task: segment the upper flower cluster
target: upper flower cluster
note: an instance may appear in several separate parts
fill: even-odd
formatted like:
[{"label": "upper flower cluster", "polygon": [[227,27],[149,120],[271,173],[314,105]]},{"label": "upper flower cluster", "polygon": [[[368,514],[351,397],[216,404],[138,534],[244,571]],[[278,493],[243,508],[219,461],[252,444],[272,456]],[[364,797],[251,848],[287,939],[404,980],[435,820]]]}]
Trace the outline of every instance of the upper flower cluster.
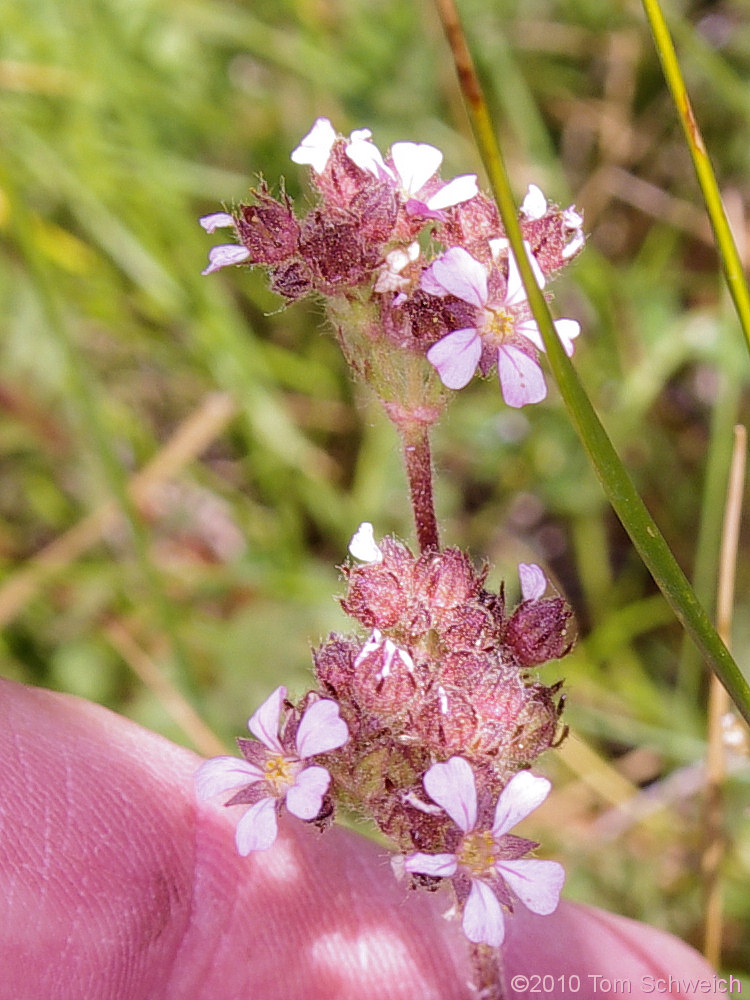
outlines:
[{"label": "upper flower cluster", "polygon": [[[543,345],[494,203],[478,189],[476,175],[466,174],[445,182],[439,174],[443,153],[426,143],[396,142],[384,157],[367,129],[354,130],[348,138],[337,134],[328,119],[320,118],[292,154],[293,162],[308,165],[320,201],[303,217],[298,217],[287,194],[274,199],[264,182],[254,193],[254,203],[204,217],[200,222],[209,233],[220,227],[233,228],[237,242],[213,247],[205,275],[235,263],[267,267],[272,288],[290,302],[315,291],[324,297],[351,364],[378,387],[389,380],[380,361],[384,348],[425,356],[447,389],[463,388],[477,370],[486,376],[495,365],[506,404],[516,407],[544,399],[547,390],[538,357]],[[521,206],[520,222],[526,248],[539,287],[581,251],[584,244],[581,216],[572,208],[559,210],[532,184]],[[557,320],[556,328],[569,354],[580,328],[575,320]],[[399,366],[389,357],[391,371]]]}]

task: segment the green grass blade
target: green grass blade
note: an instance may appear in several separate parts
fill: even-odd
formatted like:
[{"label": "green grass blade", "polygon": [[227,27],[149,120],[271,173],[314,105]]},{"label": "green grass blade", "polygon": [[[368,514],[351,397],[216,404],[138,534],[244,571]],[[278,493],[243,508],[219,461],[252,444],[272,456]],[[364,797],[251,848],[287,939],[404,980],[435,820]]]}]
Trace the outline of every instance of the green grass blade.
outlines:
[{"label": "green grass blade", "polygon": [[694,115],[672,40],[658,0],[642,0],[657,51],[684,133],[710,220],[727,285],[741,324],[747,345],[750,350],[750,296],[739,253],[727,219],[716,178]]},{"label": "green grass blade", "polygon": [[718,634],[638,493],[627,471],[616,452],[558,338],[547,302],[536,281],[524,247],[514,199],[505,163],[455,11],[450,0],[437,0],[456,59],[458,73],[476,139],[512,250],[516,258],[532,311],[541,333],[552,370],[574,426],[611,504],[645,564],[677,617],[729,693],[746,720],[750,723],[750,687]]}]

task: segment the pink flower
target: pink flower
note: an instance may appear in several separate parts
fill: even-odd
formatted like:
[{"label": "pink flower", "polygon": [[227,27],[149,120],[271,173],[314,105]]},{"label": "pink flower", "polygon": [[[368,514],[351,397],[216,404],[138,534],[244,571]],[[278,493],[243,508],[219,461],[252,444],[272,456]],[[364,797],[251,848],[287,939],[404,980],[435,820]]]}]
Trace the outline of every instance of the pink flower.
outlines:
[{"label": "pink flower", "polygon": [[[241,244],[230,244],[213,247],[209,252],[209,265],[201,272],[204,276],[219,270],[224,267],[245,262],[250,256],[249,250]],[[199,221],[201,226],[209,233],[213,233],[217,228],[230,227],[235,227],[235,221],[229,213],[219,212],[202,217]]]},{"label": "pink flower", "polygon": [[518,567],[522,596],[523,601],[535,600],[539,600],[545,593],[547,586],[547,581],[543,570],[536,564],[531,564],[519,563]]},{"label": "pink flower", "polygon": [[[484,366],[483,354],[496,361],[503,398],[509,406],[518,407],[545,399],[547,390],[543,374],[536,358],[536,349],[543,350],[544,346],[536,323],[530,314],[526,294],[514,256],[509,252],[507,281],[503,298],[491,294],[486,267],[461,247],[454,247],[438,258],[422,275],[421,288],[433,296],[453,295],[477,308],[477,326],[456,330],[446,335],[429,349],[426,356],[448,388],[459,389],[468,384],[477,367]],[[568,355],[572,354],[572,342],[581,329],[575,320],[561,319],[554,324]],[[529,259],[539,287],[544,288],[544,276],[530,252]]]},{"label": "pink flower", "polygon": [[245,803],[251,805],[237,824],[235,839],[239,854],[245,856],[253,851],[269,849],[277,837],[277,814],[282,804],[294,815],[303,820],[314,820],[320,812],[324,796],[330,784],[330,775],[325,767],[305,764],[311,757],[336,749],[345,743],[349,735],[346,723],[340,718],[338,705],[327,698],[311,703],[295,726],[290,727],[291,715],[288,709],[282,726],[282,710],[287,688],[282,686],[276,689],[248,721],[248,727],[258,742],[241,738],[238,742],[245,759],[223,756],[207,760],[195,774],[198,796],[202,799],[210,798],[232,789],[239,789],[226,805]]},{"label": "pink flower", "polygon": [[[423,784],[429,796],[445,810],[463,833],[456,853],[430,855],[418,852],[405,857],[404,869],[409,872],[452,879],[463,904],[463,931],[471,941],[497,947],[502,944],[505,934],[504,906],[512,910],[513,895],[518,897],[531,911],[540,915],[551,914],[556,909],[565,875],[562,866],[556,862],[522,857],[537,844],[508,834],[509,830],[544,801],[550,789],[549,781],[525,771],[519,772],[507,784],[498,799],[491,828],[485,829],[478,825],[477,795],[474,775],[467,761],[460,757],[453,757],[448,762],[434,764],[425,774]],[[467,895],[465,887],[467,877],[470,887]]]}]

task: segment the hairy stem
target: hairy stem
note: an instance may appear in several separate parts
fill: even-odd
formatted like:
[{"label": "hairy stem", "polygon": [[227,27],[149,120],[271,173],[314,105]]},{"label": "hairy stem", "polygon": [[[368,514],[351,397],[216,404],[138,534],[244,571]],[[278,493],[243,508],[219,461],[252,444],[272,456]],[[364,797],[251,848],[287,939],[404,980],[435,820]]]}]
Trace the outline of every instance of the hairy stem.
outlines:
[{"label": "hairy stem", "polygon": [[401,429],[405,465],[408,478],[418,544],[421,552],[439,549],[439,538],[433,498],[432,467],[428,427],[422,423]]},{"label": "hairy stem", "polygon": [[505,1000],[502,969],[502,954],[500,949],[480,944],[471,944],[470,949],[470,959],[473,972],[473,984],[478,1000]]}]

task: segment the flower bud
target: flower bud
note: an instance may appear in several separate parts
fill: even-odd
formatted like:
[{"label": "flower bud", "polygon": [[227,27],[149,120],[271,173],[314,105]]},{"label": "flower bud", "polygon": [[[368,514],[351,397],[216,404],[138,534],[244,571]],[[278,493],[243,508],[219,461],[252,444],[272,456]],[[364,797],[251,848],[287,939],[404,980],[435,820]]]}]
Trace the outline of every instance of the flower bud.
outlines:
[{"label": "flower bud", "polygon": [[458,652],[467,652],[475,650],[493,650],[499,642],[500,626],[488,608],[476,601],[449,610],[440,615],[435,627],[442,645],[448,649]]},{"label": "flower bud", "polygon": [[354,662],[359,650],[359,644],[353,639],[332,633],[324,644],[318,649],[313,651],[314,668],[316,676],[325,692],[332,694],[338,701],[351,702],[351,691],[354,672]]},{"label": "flower bud", "polygon": [[560,658],[570,649],[571,644],[567,636],[567,625],[572,613],[565,601],[560,598],[524,602],[515,611],[506,624],[503,640],[504,644],[510,648],[520,666],[525,667],[537,666],[550,660]]},{"label": "flower bud", "polygon": [[450,548],[438,553],[428,553],[420,557],[415,568],[415,593],[423,604],[428,606],[435,621],[439,619],[443,611],[456,608],[478,594],[483,579],[478,578],[467,555],[457,548]]},{"label": "flower bud", "polygon": [[405,628],[414,618],[417,611],[411,593],[414,568],[414,558],[407,547],[387,537],[381,544],[382,561],[354,567],[348,570],[349,584],[347,595],[341,602],[344,611],[369,628],[375,628],[384,631],[398,627]]},{"label": "flower bud", "polygon": [[312,211],[302,223],[300,238],[300,251],[313,276],[315,285],[323,294],[334,295],[343,287],[352,287],[365,282],[379,261],[378,253],[371,243],[363,238],[358,222],[348,213],[321,207]]},{"label": "flower bud", "polygon": [[264,183],[259,190],[254,192],[257,202],[253,204],[241,206],[239,216],[236,221],[236,227],[240,240],[249,252],[249,262],[253,264],[275,265],[295,255],[298,251],[300,227],[293,213],[291,200],[284,193],[282,202],[271,197]]},{"label": "flower bud", "polygon": [[410,654],[389,639],[385,639],[376,628],[369,640],[365,643],[355,659],[352,687],[354,697],[361,706],[384,720],[403,714],[417,691],[416,668]]},{"label": "flower bud", "polygon": [[428,746],[442,755],[457,754],[470,755],[477,736],[477,715],[468,696],[458,689],[448,686],[439,685],[420,707],[419,713],[414,720],[415,730]]}]

